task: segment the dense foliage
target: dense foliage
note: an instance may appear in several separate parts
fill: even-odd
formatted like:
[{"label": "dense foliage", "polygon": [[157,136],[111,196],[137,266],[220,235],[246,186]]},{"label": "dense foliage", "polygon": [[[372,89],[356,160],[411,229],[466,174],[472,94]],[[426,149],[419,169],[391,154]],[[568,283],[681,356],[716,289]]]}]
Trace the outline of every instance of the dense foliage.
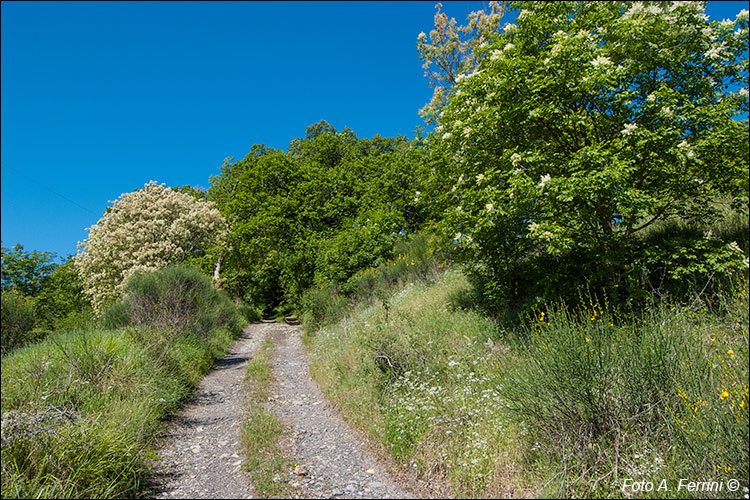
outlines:
[{"label": "dense foliage", "polygon": [[278,306],[289,308],[298,305],[303,292],[315,284],[330,281],[341,286],[360,269],[390,255],[395,240],[419,226],[422,216],[417,207],[418,185],[423,169],[419,161],[421,152],[403,137],[359,139],[349,128],[339,132],[325,121],[308,127],[305,138],[292,140],[287,153],[256,144],[245,158],[237,162],[225,162],[220,175],[212,179],[209,195],[216,203],[230,225],[228,258],[223,262],[225,287],[234,295],[268,310]]},{"label": "dense foliage", "polygon": [[[589,283],[624,298],[646,287],[642,268],[656,262],[669,264],[664,271],[672,280],[700,270],[705,275],[747,268],[747,260],[738,242],[688,238],[644,242],[642,235],[671,219],[705,230],[727,214],[720,203],[746,214],[748,195],[748,121],[737,119],[748,110],[747,67],[747,10],[734,21],[709,21],[699,2],[595,2],[510,2],[518,22],[484,35],[484,43],[474,46],[474,65],[466,65],[433,113],[437,126],[427,142],[436,166],[429,197],[446,233],[452,234],[484,287],[485,294],[496,306],[504,306],[514,299],[555,298],[567,283]],[[430,36],[437,39],[452,24],[436,16],[437,29]],[[560,271],[560,281],[549,283],[548,269],[552,265]],[[449,42],[443,42],[443,51],[455,50]]]}]

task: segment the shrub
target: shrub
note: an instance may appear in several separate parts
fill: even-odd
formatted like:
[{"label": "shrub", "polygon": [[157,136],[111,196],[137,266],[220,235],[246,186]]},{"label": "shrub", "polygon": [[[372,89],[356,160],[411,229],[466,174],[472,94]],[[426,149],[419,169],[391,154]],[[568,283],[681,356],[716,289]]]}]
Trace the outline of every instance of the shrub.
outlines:
[{"label": "shrub", "polygon": [[31,301],[27,299],[13,290],[2,292],[1,339],[2,337],[1,347],[3,355],[15,348],[22,346],[34,338],[32,333],[35,323],[34,307]]},{"label": "shrub", "polygon": [[207,336],[214,328],[226,327],[236,336],[243,326],[243,320],[236,308],[225,294],[212,286],[211,280],[197,269],[181,266],[169,266],[158,271],[135,273],[126,283],[124,289],[125,298],[121,304],[108,308],[104,318],[105,324],[113,326],[125,324],[142,325],[190,333],[203,337]]}]

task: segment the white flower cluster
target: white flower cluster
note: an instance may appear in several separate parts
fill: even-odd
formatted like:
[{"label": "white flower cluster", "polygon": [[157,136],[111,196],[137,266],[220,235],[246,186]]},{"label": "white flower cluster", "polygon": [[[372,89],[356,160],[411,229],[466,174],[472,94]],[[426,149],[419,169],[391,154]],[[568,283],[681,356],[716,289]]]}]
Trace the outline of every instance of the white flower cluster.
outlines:
[{"label": "white flower cluster", "polygon": [[213,243],[222,241],[226,234],[226,223],[220,212],[209,202],[200,201],[188,194],[180,193],[152,180],[142,189],[121,195],[96,224],[87,229],[89,236],[80,246],[75,263],[83,284],[84,291],[91,299],[95,311],[100,312],[106,305],[120,296],[126,279],[136,271],[145,270],[156,270],[169,264],[182,261],[195,251],[205,249]]}]

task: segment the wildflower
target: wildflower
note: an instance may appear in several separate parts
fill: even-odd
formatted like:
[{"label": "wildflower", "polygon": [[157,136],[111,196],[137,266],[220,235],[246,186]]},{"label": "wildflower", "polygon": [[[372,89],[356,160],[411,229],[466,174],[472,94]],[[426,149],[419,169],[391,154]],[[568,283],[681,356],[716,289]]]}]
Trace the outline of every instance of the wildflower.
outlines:
[{"label": "wildflower", "polygon": [[710,59],[714,59],[719,58],[721,54],[724,48],[725,48],[723,43],[720,45],[712,48],[707,51],[706,50],[705,56]]},{"label": "wildflower", "polygon": [[586,342],[590,342],[590,338],[586,337],[585,336],[585,340]]},{"label": "wildflower", "polygon": [[726,352],[733,358],[735,358],[734,353],[732,349],[730,349]]},{"label": "wildflower", "polygon": [[729,393],[725,390],[723,390],[720,397],[720,400],[724,400],[725,398],[729,397]]},{"label": "wildflower", "polygon": [[[521,160],[521,156],[517,153],[513,153],[515,154],[511,155],[511,161],[514,167],[517,167]],[[513,173],[517,173],[517,171]]]}]

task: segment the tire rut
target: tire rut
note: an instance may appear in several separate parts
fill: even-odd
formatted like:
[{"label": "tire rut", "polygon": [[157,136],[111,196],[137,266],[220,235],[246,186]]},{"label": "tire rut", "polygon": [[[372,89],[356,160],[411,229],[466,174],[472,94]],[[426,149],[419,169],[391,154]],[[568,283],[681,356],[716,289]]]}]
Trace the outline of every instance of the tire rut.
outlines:
[{"label": "tire rut", "polygon": [[245,386],[244,377],[247,363],[265,338],[255,325],[248,325],[233,345],[228,355],[215,363],[212,369],[199,384],[195,395],[184,409],[169,422],[166,429],[160,436],[163,445],[159,452],[161,459],[154,463],[155,472],[148,480],[149,497],[162,498],[251,498],[256,495],[248,474],[241,466],[244,461],[239,435],[245,412],[244,408]]},{"label": "tire rut", "polygon": [[275,380],[267,408],[280,418],[287,428],[287,437],[284,445],[288,452],[298,460],[297,475],[290,473],[290,482],[300,496],[310,498],[414,498],[411,493],[392,479],[386,470],[356,437],[359,433],[353,432],[328,402],[315,382],[310,378],[305,350],[302,344],[300,328],[282,324],[272,325],[269,332],[274,343],[272,363]]}]

